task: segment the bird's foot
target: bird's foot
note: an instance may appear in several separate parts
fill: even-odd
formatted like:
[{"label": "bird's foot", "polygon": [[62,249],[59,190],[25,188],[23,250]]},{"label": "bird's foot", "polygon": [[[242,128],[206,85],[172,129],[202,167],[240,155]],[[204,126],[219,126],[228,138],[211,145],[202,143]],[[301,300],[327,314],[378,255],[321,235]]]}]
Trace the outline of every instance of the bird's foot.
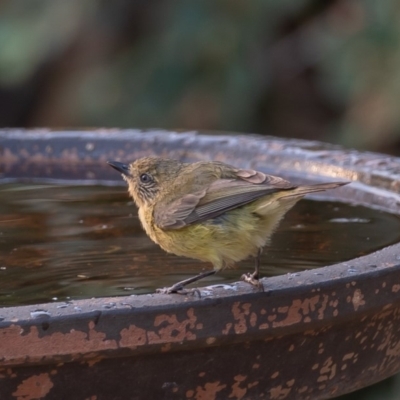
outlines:
[{"label": "bird's foot", "polygon": [[217,270],[212,270],[210,271],[206,271],[199,274],[176,283],[170,287],[158,289],[157,288],[156,293],[166,294],[170,294],[174,293],[186,295],[191,293],[192,295],[197,294],[200,299],[201,295],[200,290],[195,288],[193,289],[185,289],[186,285],[196,282],[201,279],[208,276],[215,274]]},{"label": "bird's foot", "polygon": [[260,290],[260,291],[264,291],[264,287],[262,283],[263,282],[260,282],[257,274],[255,273],[246,273],[248,274],[243,274],[241,278],[244,281],[254,286]]},{"label": "bird's foot", "polygon": [[156,289],[156,293],[161,294],[170,294],[191,295],[195,295],[197,294],[199,298],[201,298],[201,294],[200,290],[196,288],[190,289],[185,289],[182,285],[178,284],[173,285],[170,287],[168,287]]}]

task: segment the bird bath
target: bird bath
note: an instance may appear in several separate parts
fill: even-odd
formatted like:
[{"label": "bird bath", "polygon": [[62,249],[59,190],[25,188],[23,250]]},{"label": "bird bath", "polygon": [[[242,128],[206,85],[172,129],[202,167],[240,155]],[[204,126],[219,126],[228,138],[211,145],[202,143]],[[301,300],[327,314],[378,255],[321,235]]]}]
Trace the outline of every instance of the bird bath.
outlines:
[{"label": "bird bath", "polygon": [[[202,288],[202,297],[152,294],[98,298],[0,308],[0,392],[2,398],[29,399],[234,399],[327,399],[370,385],[400,371],[400,244],[396,243],[361,257],[321,268],[264,279],[265,292],[259,292],[244,282]],[[361,153],[322,143],[244,135],[203,135],[192,132],[173,133],[160,131],[110,130],[66,132],[2,130],[0,134],[0,182],[75,182],[87,185],[116,183],[122,178],[107,166],[106,160],[129,161],[149,154],[186,160],[213,159],[282,176],[296,182],[314,182],[334,180],[350,180],[353,184],[321,194],[320,198],[382,210],[396,215],[400,215],[400,159],[372,153]]]}]

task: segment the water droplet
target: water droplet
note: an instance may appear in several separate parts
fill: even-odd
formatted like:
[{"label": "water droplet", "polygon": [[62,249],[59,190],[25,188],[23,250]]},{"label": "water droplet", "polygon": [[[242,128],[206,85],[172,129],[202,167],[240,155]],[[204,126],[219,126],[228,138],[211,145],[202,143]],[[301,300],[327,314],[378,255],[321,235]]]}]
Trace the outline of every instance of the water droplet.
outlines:
[{"label": "water droplet", "polygon": [[360,218],[333,218],[329,220],[329,222],[338,223],[370,223],[371,221],[370,219]]},{"label": "water droplet", "polygon": [[293,228],[296,229],[301,229],[305,227],[305,225],[303,224],[296,224],[298,225],[294,225]]},{"label": "water droplet", "polygon": [[116,303],[110,302],[112,303],[107,303],[103,305],[103,308],[110,309],[116,306]]},{"label": "water droplet", "polygon": [[44,310],[36,310],[31,312],[30,313],[31,317],[36,319],[39,318],[50,318],[51,314],[48,311]]},{"label": "water droplet", "polygon": [[88,142],[85,147],[87,151],[92,151],[95,147],[94,143],[90,142]]}]

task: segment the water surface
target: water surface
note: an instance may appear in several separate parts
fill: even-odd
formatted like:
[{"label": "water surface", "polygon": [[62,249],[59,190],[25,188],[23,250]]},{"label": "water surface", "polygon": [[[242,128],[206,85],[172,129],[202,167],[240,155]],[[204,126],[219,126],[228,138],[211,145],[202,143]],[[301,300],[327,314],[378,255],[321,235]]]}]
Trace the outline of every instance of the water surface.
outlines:
[{"label": "water surface", "polygon": [[[150,293],[159,287],[169,286],[177,281],[196,274],[212,266],[198,261],[167,254],[147,237],[140,226],[135,206],[128,197],[126,187],[40,185],[36,184],[0,184],[0,306],[11,305],[32,304],[50,301],[133,294]],[[302,200],[286,216],[272,240],[270,248],[262,255],[262,276],[269,276],[329,265],[369,253],[400,240],[400,220],[397,216],[363,207],[330,202]],[[235,269],[226,270],[204,280],[201,285],[236,282],[243,273],[253,271],[253,261],[249,259],[238,264]]]}]

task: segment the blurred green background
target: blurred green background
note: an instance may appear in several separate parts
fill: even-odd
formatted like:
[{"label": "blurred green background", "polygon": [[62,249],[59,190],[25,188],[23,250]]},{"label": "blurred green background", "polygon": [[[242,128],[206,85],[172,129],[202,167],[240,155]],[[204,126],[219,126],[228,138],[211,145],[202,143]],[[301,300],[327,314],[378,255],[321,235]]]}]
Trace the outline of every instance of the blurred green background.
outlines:
[{"label": "blurred green background", "polygon": [[[400,2],[395,0],[342,0],[338,1],[286,0],[252,0],[153,1],[135,0],[15,0],[0,2],[0,127],[88,127],[153,128],[238,131],[326,141],[352,147],[400,155]],[[397,377],[361,391],[341,398],[348,400],[396,400],[400,398],[400,385]]]},{"label": "blurred green background", "polygon": [[16,0],[0,2],[0,127],[122,127],[225,130],[322,140],[357,148],[400,154],[400,115],[398,108],[400,97],[400,2],[395,0],[344,0],[340,1],[282,0],[145,1],[141,0]]}]

